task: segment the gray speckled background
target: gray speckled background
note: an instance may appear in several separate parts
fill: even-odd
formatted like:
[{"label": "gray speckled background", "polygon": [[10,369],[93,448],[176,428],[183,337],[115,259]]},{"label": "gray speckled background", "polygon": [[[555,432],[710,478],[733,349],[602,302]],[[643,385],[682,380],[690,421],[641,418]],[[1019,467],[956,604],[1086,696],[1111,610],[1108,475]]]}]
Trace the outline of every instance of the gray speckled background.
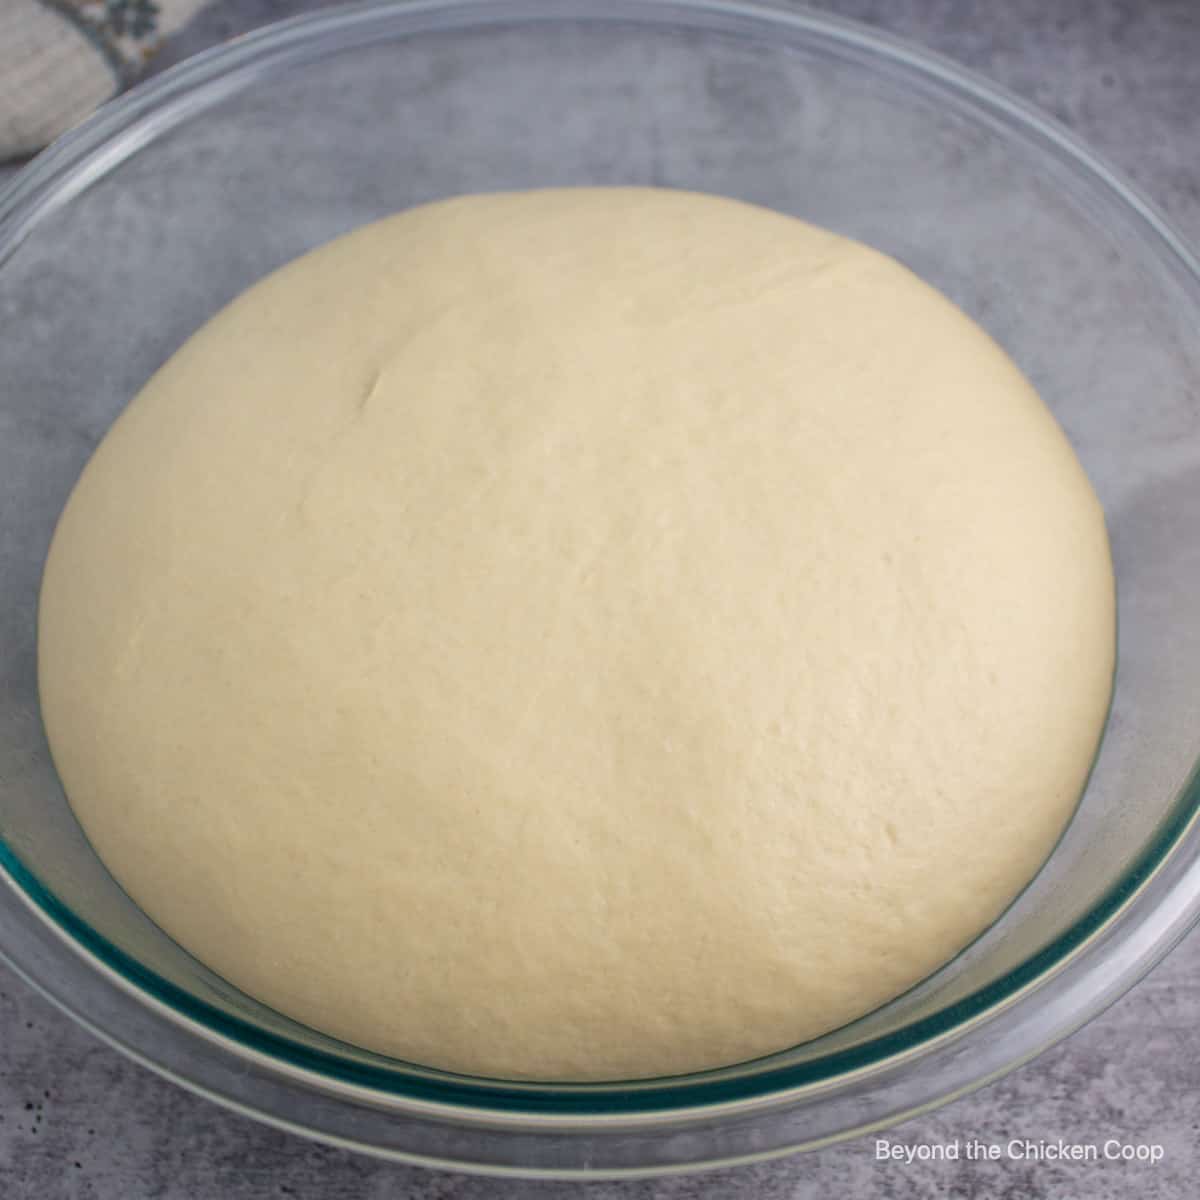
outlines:
[{"label": "gray speckled background", "polygon": [[[1096,1144],[1108,1138],[1162,1145],[1159,1164],[991,1162],[879,1163],[870,1139],[765,1165],[654,1182],[575,1184],[503,1183],[386,1165],[302,1141],[225,1112],[153,1076],[97,1043],[0,967],[0,1200],[255,1200],[291,1196],[361,1200],[389,1198],[580,1197],[597,1200],[703,1197],[799,1198],[832,1196],[1082,1200],[1195,1197],[1200,1131],[1200,935],[1194,935],[1146,980],[1088,1028],[1009,1077],[934,1114],[902,1125],[888,1136],[909,1146],[971,1138],[1002,1145],[1014,1136]],[[1195,243],[1200,243],[1200,2],[1177,0],[838,0],[823,7],[888,28],[958,59],[1040,104],[1075,130],[1135,180]],[[297,0],[217,0],[176,41],[157,66],[242,30],[314,6]]]}]

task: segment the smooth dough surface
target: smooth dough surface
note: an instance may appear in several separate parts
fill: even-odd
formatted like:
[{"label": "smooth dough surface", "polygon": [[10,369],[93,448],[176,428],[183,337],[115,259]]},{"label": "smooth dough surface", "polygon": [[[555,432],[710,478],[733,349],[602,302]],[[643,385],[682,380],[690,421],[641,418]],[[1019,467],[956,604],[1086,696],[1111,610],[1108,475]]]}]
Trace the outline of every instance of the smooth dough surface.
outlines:
[{"label": "smooth dough surface", "polygon": [[40,608],[40,684],[51,749],[75,811],[115,877],[164,929],[230,981],[290,1016],[354,1043],[437,1067],[512,1078],[603,1079],[691,1071],[780,1050],[866,1013],[929,973],[992,921],[1043,862],[1073,811],[1100,736],[1113,674],[1114,588],[1102,511],[1061,429],[1007,356],[953,305],[890,258],[791,218],[728,200],[654,189],[582,189],[466,197],[415,209],[345,236],[271,275],[219,313],[162,368],[104,438],[63,513],[46,568]]}]

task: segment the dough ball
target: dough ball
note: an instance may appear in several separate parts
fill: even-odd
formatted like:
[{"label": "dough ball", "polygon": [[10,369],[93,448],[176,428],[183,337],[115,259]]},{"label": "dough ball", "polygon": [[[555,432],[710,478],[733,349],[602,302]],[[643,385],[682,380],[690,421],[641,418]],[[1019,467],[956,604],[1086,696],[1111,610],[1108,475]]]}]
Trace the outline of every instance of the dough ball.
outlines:
[{"label": "dough ball", "polygon": [[795,219],[729,200],[655,189],[582,189],[464,197],[415,209],[344,236],[264,279],[211,320],[157,373],[100,444],[63,513],[46,568],[40,611],[40,684],[50,744],[73,807],[100,856],[145,912],[201,960],[264,1003],[342,1039],[434,1067],[504,1078],[598,1080],[695,1071],[778,1051],[863,1015],[932,972],[989,924],[1039,868],[1071,816],[1096,749],[1110,693],[1114,643],[1113,581],[1102,511],[1062,431],[1010,359],[951,303],[888,257]]}]

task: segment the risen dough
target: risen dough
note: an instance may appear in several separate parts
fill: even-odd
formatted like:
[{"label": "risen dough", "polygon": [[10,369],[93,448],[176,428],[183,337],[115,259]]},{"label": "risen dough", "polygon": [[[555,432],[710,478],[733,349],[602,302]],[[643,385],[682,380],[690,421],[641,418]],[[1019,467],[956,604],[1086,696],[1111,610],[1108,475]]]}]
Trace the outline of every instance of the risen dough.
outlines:
[{"label": "risen dough", "polygon": [[934,969],[988,924],[1033,874],[1068,821],[1098,743],[1114,664],[1113,582],[1102,512],[1062,432],[1006,355],[950,303],[889,258],[793,219],[735,202],[668,191],[595,189],[462,198],[414,210],[346,236],[273,274],[222,311],[163,367],[105,437],[66,507],[47,564],[41,602],[40,685],[53,754],[76,812],[105,862],[146,911],[204,962],[269,1005],[350,1041],[433,1066],[500,1076],[594,1079],[690,1071],[779,1050],[871,1010]]}]

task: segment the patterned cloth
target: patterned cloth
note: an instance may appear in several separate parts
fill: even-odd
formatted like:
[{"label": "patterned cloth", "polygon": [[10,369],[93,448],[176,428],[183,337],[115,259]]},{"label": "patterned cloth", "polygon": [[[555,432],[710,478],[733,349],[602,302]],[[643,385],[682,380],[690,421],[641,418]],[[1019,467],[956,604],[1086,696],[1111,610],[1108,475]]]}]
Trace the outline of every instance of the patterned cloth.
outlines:
[{"label": "patterned cloth", "polygon": [[0,0],[0,160],[33,153],[135,79],[145,62],[165,37],[184,24],[204,0]]}]

